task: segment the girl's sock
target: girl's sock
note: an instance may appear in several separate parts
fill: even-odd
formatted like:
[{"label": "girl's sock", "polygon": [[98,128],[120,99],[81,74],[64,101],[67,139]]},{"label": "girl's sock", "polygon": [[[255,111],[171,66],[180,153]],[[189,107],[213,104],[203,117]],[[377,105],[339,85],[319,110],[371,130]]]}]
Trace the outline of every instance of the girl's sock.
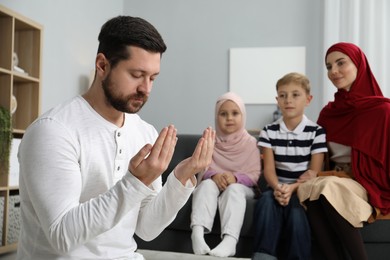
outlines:
[{"label": "girl's sock", "polygon": [[195,255],[204,255],[210,252],[210,249],[206,242],[204,238],[204,227],[199,225],[196,225],[192,227],[192,233],[191,237],[192,241],[192,247]]},{"label": "girl's sock", "polygon": [[223,237],[223,239],[218,246],[211,250],[209,254],[213,256],[221,257],[225,257],[234,256],[236,252],[236,249],[237,239],[229,235],[225,234]]}]

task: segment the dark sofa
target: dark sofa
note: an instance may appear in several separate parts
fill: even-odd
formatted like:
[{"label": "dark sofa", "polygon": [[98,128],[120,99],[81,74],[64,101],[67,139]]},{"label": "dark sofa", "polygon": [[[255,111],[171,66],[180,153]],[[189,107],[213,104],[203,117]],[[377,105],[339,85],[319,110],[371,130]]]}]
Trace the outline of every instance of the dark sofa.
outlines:
[{"label": "dark sofa", "polygon": [[[143,249],[192,253],[191,232],[190,226],[191,204],[191,198],[179,212],[175,220],[155,239],[148,242],[144,241],[137,237],[135,238],[138,244],[138,249]],[[390,259],[390,220],[377,220],[376,222],[366,225],[361,231],[370,260],[381,260]],[[253,231],[252,224],[253,212],[256,201],[255,199],[248,200],[244,222],[236,249],[236,257],[245,257],[250,258],[252,254],[253,242]],[[168,175],[180,161],[192,155],[195,147],[201,135],[178,135],[178,140],[173,158],[168,168],[162,175],[164,183]],[[216,216],[212,233],[204,235],[208,245],[212,248],[220,242],[220,224],[218,215]],[[321,254],[315,241],[313,241],[312,252],[312,259],[317,260],[324,259]],[[264,179],[261,178],[260,183],[261,190],[266,186]],[[281,247],[279,258],[283,259],[283,250]]]}]

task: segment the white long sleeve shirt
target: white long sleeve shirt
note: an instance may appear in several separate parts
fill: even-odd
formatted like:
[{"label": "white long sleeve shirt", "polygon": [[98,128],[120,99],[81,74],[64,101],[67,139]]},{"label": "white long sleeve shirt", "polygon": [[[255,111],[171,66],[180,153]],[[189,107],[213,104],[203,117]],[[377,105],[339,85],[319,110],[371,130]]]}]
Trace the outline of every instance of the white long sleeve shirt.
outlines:
[{"label": "white long sleeve shirt", "polygon": [[135,252],[137,246],[133,238],[134,233],[146,240],[154,239],[175,217],[178,211],[185,203],[194,187],[184,187],[172,172],[163,188],[160,176],[148,188],[128,171],[129,160],[147,143],[154,143],[157,137],[157,131],[135,114],[126,114],[123,127],[118,127],[103,118],[79,95],[70,101],[51,110],[44,114],[29,127],[24,136],[19,149],[21,212],[22,224],[17,253],[17,259],[128,259],[144,259]]}]

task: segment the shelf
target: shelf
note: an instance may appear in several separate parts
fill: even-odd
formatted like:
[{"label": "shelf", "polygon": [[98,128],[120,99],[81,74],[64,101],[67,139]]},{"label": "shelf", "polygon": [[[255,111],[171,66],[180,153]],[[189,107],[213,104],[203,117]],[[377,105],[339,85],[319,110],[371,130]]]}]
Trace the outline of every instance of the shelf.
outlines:
[{"label": "shelf", "polygon": [[[17,191],[19,190],[19,186],[0,186],[0,192],[5,191]],[[1,192],[0,195],[1,197]]]},{"label": "shelf", "polygon": [[28,75],[23,74],[19,72],[13,72],[14,78],[14,82],[17,83],[39,83],[39,79]]},{"label": "shelf", "polygon": [[0,74],[5,74],[10,75],[11,73],[11,71],[7,69],[3,68],[0,67]]},{"label": "shelf", "polygon": [[12,64],[12,51],[13,47],[12,46],[13,24],[13,17],[9,15],[1,10],[0,11],[0,36],[1,34],[0,43],[0,68],[11,70]]},{"label": "shelf", "polygon": [[9,252],[16,251],[17,249],[17,243],[12,243],[14,244],[8,244],[4,246],[0,246],[0,254],[8,253]]},{"label": "shelf", "polygon": [[0,73],[0,106],[2,106],[8,108],[11,106],[11,97],[12,89],[8,86],[12,85],[11,75],[2,73]]},{"label": "shelf", "polygon": [[[11,114],[12,132],[14,138],[22,138],[27,127],[39,116],[40,112],[41,80],[41,63],[42,35],[43,27],[39,24],[1,5],[0,6],[0,106],[7,108],[10,112],[17,103],[16,110]],[[17,240],[20,228],[20,205],[19,188],[17,185],[17,181],[12,183],[9,179],[9,170],[3,169],[0,173],[0,240],[0,254],[17,250]]]},{"label": "shelf", "polygon": [[41,39],[40,31],[30,26],[30,27],[21,22],[16,21],[15,24],[14,52],[17,54],[19,61],[18,66],[34,77],[39,77],[40,73],[40,66],[36,66],[36,60],[38,60],[40,56],[40,37]]}]

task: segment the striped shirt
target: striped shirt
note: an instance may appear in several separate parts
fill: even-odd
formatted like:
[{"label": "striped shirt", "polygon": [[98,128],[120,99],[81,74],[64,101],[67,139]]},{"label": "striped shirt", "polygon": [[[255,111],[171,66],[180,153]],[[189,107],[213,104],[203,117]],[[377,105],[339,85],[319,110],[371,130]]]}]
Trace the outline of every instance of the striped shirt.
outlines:
[{"label": "striped shirt", "polygon": [[272,149],[274,153],[275,167],[279,182],[284,183],[294,183],[309,167],[312,154],[327,152],[326,137],[324,129],[315,123],[311,121],[304,115],[300,124],[293,130],[288,130],[282,118],[281,118],[274,122],[265,126],[261,132],[259,137],[258,146]]}]

